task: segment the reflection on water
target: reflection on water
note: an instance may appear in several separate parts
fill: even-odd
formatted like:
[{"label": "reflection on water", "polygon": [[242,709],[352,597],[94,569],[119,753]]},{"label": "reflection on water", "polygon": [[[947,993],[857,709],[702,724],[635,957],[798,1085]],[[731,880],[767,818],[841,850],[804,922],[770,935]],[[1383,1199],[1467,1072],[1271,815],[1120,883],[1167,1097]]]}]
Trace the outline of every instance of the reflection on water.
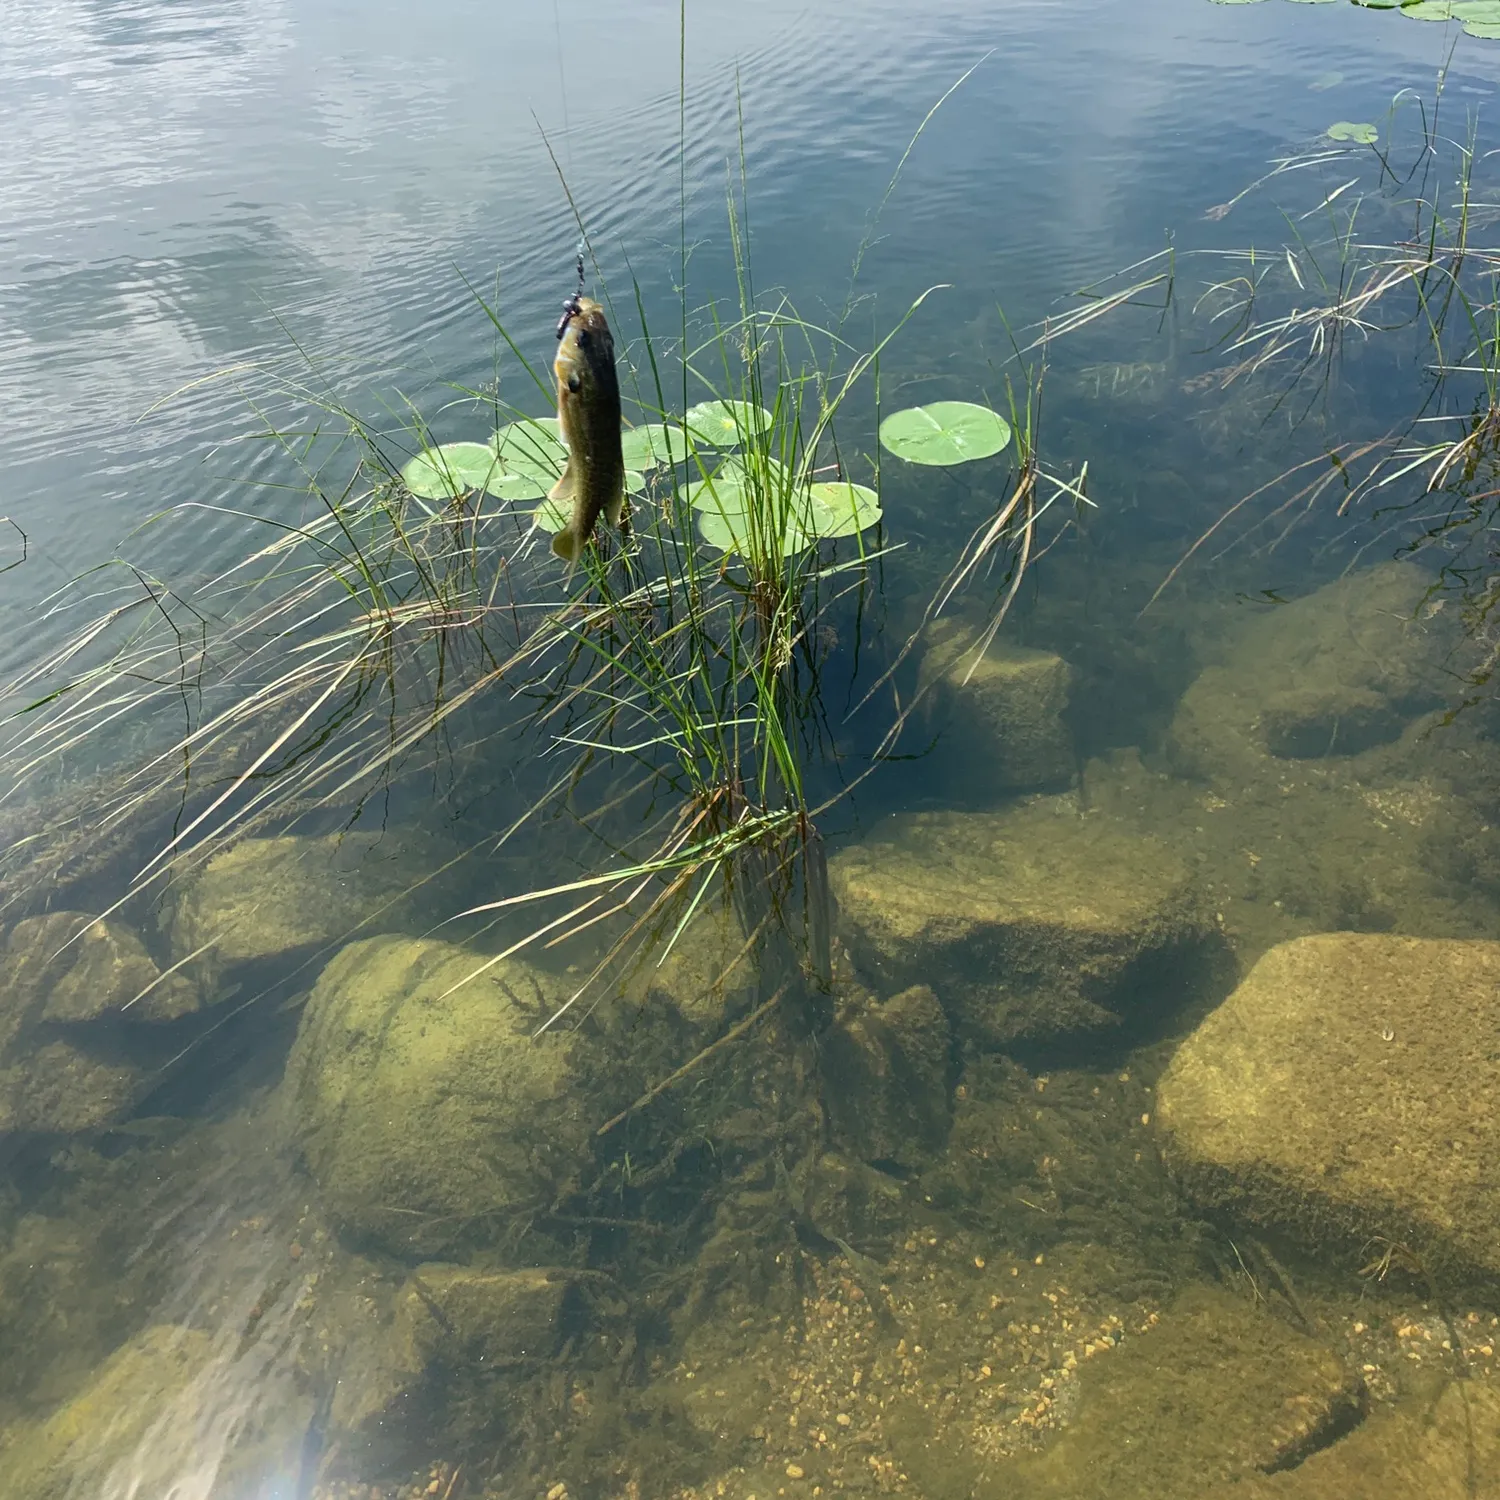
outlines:
[{"label": "reflection on water", "polygon": [[[701,70],[689,80],[692,298],[730,288],[720,212],[705,200],[736,131],[731,57],[742,73],[755,273],[835,320],[848,262],[909,132],[934,99],[997,36],[1015,43],[936,115],[865,268],[887,327],[933,281],[956,281],[881,358],[883,410],[949,396],[1010,409],[1040,378],[1038,494],[1082,480],[1093,507],[1058,490],[1001,633],[973,651],[1014,578],[996,552],[936,616],[930,607],[1016,480],[1004,461],[926,469],[882,455],[880,541],[892,548],[862,567],[843,540],[834,573],[782,651],[764,597],[748,589],[745,640],[792,682],[804,777],[797,878],[782,885],[771,835],[742,849],[729,896],[668,866],[588,885],[631,865],[660,831],[780,811],[760,774],[695,798],[694,761],[630,685],[539,651],[558,579],[513,513],[487,503],[430,513],[422,547],[379,554],[401,509],[303,510],[305,477],[281,448],[244,449],[203,478],[182,468],[215,437],[243,429],[245,392],[307,420],[266,372],[189,391],[158,444],[124,423],[169,387],[215,365],[258,362],[279,338],[260,291],[319,363],[302,385],[392,409],[406,369],[479,388],[494,377],[480,313],[435,268],[494,263],[479,227],[512,189],[505,232],[547,242],[501,292],[527,357],[544,358],[573,233],[527,146],[456,151],[486,68],[547,95],[601,257],[615,275],[628,249],[653,328],[677,328],[674,10],[518,25],[514,58],[462,41],[456,14],[437,13],[423,47],[382,11],[355,53],[328,42],[347,18],[288,5],[27,7],[0,74],[26,89],[34,151],[15,166],[6,339],[19,356],[5,444],[35,498],[24,601],[92,560],[48,518],[77,479],[82,514],[132,524],[167,501],[221,499],[228,476],[255,482],[220,512],[183,512],[139,541],[173,589],[113,574],[7,648],[19,668],[105,608],[129,677],[77,675],[89,652],[26,688],[73,681],[8,738],[0,855],[0,1473],[30,1499],[1478,1494],[1500,1468],[1495,994],[1500,993],[1500,770],[1492,689],[1494,428],[1472,340],[1486,258],[1446,220],[1431,240],[1410,232],[1457,190],[1448,148],[1428,149],[1413,106],[1385,161],[1354,147],[1324,159],[1326,125],[1431,82],[1379,52],[1380,17],[1279,7],[1146,6],[1128,24],[1171,39],[1142,67],[1111,145],[1087,138],[1088,121],[1122,94],[1101,42],[1027,6],[1001,17],[933,14],[904,81],[890,18],[705,19]],[[996,309],[1019,339],[1058,296],[1091,281],[1092,305],[1136,284],[1097,319],[1029,354],[1030,386]],[[658,593],[573,641],[673,639],[665,562],[642,563]],[[365,556],[413,556],[443,578],[378,610],[364,608],[402,572],[303,567],[353,543]],[[413,390],[440,438],[487,438],[495,401]],[[849,474],[877,453],[873,403],[850,404],[837,455]],[[245,511],[309,528],[311,543],[214,576],[267,538]],[[97,209],[71,247],[45,161]],[[705,677],[747,723],[764,701],[716,666]],[[1299,166],[1221,213],[1281,147]],[[1070,80],[1086,103],[1064,123],[1035,101]],[[71,110],[95,94],[96,154],[84,162]],[[559,30],[598,44],[557,80]],[[645,345],[615,313],[627,369],[645,381]],[[1490,53],[1460,53],[1461,87],[1486,88]],[[693,586],[733,600],[716,566]]]}]

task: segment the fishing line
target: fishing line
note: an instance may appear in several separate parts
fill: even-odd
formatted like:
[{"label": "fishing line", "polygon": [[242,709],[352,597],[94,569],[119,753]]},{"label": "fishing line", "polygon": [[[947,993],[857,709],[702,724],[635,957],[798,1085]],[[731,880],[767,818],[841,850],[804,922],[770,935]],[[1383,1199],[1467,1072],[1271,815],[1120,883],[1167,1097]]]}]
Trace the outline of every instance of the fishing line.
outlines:
[{"label": "fishing line", "polygon": [[560,14],[560,0],[553,0],[553,5],[559,79],[559,95],[564,127],[564,154],[567,161],[568,172],[571,177],[573,165],[571,157],[571,132],[564,64],[564,48]]}]

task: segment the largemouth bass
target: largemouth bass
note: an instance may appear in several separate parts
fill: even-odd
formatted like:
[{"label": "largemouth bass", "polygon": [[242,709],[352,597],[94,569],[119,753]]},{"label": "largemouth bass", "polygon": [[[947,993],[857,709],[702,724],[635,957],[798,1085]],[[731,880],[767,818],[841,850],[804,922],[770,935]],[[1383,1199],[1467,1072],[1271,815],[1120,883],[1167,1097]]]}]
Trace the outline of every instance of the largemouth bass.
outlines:
[{"label": "largemouth bass", "polygon": [[611,525],[620,525],[624,505],[625,475],[621,439],[621,407],[612,336],[601,306],[582,294],[567,300],[558,330],[559,345],[554,365],[558,391],[558,412],[562,436],[570,452],[565,469],[550,495],[552,500],[573,505],[570,524],[553,538],[553,552],[572,563],[576,562],[602,513]]}]

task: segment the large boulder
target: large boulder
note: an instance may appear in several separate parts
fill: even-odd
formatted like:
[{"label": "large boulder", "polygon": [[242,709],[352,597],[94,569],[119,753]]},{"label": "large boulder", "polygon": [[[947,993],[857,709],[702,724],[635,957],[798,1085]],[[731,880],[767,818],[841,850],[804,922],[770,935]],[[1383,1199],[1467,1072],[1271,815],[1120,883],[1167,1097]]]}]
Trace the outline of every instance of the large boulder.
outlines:
[{"label": "large boulder", "polygon": [[928,723],[938,734],[945,784],[956,784],[975,799],[993,801],[1007,793],[1066,787],[1075,779],[1076,757],[1065,719],[1072,674],[1067,662],[1054,653],[993,642],[978,655],[979,633],[958,621],[938,620],[924,630],[925,651],[918,678]]},{"label": "large boulder", "polygon": [[396,1295],[389,1321],[352,1341],[344,1353],[329,1413],[330,1428],[344,1456],[358,1467],[382,1467],[442,1420],[441,1410],[467,1378],[483,1387],[483,1405],[494,1407],[496,1379],[534,1377],[554,1359],[576,1320],[569,1307],[573,1279],[568,1272],[539,1269],[496,1270],[462,1265],[424,1264],[414,1269]]},{"label": "large boulder", "polygon": [[1128,1339],[1106,1359],[1091,1362],[1081,1372],[1076,1418],[1043,1454],[1015,1460],[993,1492],[1033,1500],[1112,1500],[1121,1495],[1151,1496],[1151,1500],[1200,1500],[1221,1484],[1227,1488],[1291,1466],[1353,1424],[1364,1402],[1360,1381],[1330,1349],[1246,1301],[1212,1288],[1185,1291],[1149,1333]]},{"label": "large boulder", "polygon": [[1237,1482],[1194,1493],[1193,1500],[1385,1500],[1500,1500],[1500,1388],[1480,1381],[1454,1380],[1373,1414],[1351,1434],[1314,1453],[1296,1467],[1272,1474],[1240,1477]]},{"label": "large boulder", "polygon": [[287,960],[334,947],[349,939],[397,929],[428,891],[444,856],[412,838],[351,832],[342,835],[247,838],[212,856],[202,867],[187,875],[173,897],[169,929],[174,960],[192,969],[205,988],[213,988],[226,968],[272,960]]},{"label": "large boulder", "polygon": [[964,1037],[987,1047],[1111,1028],[1171,1007],[1202,978],[1201,962],[1219,953],[1217,930],[1183,863],[1163,845],[1110,818],[1081,815],[1071,797],[1033,800],[1002,812],[909,814],[892,817],[873,836],[830,859],[829,875],[854,959],[886,988],[928,984]]},{"label": "large boulder", "polygon": [[56,912],[23,920],[12,929],[0,954],[0,992],[8,1019],[15,1021],[25,1017],[38,1022],[79,1023],[114,1017],[133,1022],[171,1021],[200,1008],[196,988],[179,972],[162,973],[135,932],[116,921],[74,912]]},{"label": "large boulder", "polygon": [[142,1051],[125,1034],[132,1024],[171,1021],[198,1009],[198,990],[179,973],[162,973],[134,932],[116,921],[96,919],[78,912],[58,912],[22,920],[11,930],[0,953],[0,1131],[75,1134],[103,1129],[125,1118],[150,1088],[154,1077]]},{"label": "large boulder", "polygon": [[820,1046],[825,1104],[834,1138],[867,1162],[889,1162],[908,1170],[919,1167],[944,1144],[950,1123],[949,1056],[949,1029],[941,1007],[930,987],[918,984],[881,1003],[862,991],[846,997]]},{"label": "large boulder", "polygon": [[587,1155],[590,1133],[603,1119],[600,1102],[581,1089],[573,1070],[581,1035],[562,1027],[537,1032],[570,992],[562,980],[515,960],[495,962],[446,942],[386,936],[349,944],[325,967],[308,999],[281,1088],[290,1128],[330,1210],[354,1233],[402,1255],[435,1256],[484,1225],[494,1235],[547,1207]]},{"label": "large boulder", "polygon": [[1157,1116],[1169,1162],[1190,1193],[1204,1205],[1301,1234],[1319,1245],[1342,1242],[1374,1266],[1500,1275],[1500,1123],[1492,1106],[1500,1085],[1500,943],[1340,933],[1303,937],[1268,950],[1232,995],[1185,1040],[1159,1084]]},{"label": "large boulder", "polygon": [[1183,696],[1169,735],[1169,747],[1178,766],[1191,774],[1238,787],[1246,776],[1264,775],[1266,763],[1350,757],[1401,738],[1421,715],[1446,703],[1452,684],[1444,664],[1455,643],[1450,619],[1422,609],[1432,579],[1412,564],[1389,563],[1344,577],[1304,598],[1273,608],[1238,635],[1220,663],[1206,667]]},{"label": "large boulder", "polygon": [[192,1470],[206,1467],[209,1480],[215,1471],[211,1455],[190,1452],[193,1436],[192,1388],[211,1356],[213,1342],[207,1334],[184,1326],[153,1325],[117,1350],[78,1394],[44,1421],[12,1432],[0,1459],[6,1477],[4,1493],[33,1500],[68,1500],[77,1495],[172,1494]]}]

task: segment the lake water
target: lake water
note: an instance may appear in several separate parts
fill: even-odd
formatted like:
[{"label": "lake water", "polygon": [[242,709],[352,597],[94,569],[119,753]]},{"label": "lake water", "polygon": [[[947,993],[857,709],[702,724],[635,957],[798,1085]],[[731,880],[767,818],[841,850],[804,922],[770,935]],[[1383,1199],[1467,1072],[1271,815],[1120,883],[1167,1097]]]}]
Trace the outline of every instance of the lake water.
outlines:
[{"label": "lake water", "polygon": [[[831,1495],[1144,1497],[1486,1494],[1500,1468],[1496,992],[1500,865],[1497,727],[1492,127],[1500,45],[1447,22],[1345,4],[667,5],[348,5],[335,0],[11,0],[0,57],[0,599],[0,1493],[87,1500]],[[635,696],[675,593],[524,658],[507,655],[559,606],[561,577],[516,504],[454,514],[441,599],[371,629],[388,576],[323,571],[386,532],[363,498],[330,521],[308,484],[368,484],[337,437],[355,412],[394,469],[429,441],[487,441],[498,420],[550,410],[520,361],[544,371],[584,225],[589,289],[609,304],[632,422],[686,333],[708,378],[739,294],[731,212],[759,307],[794,308],[841,371],[898,325],[816,456],[881,495],[880,557],[824,541],[819,614],[776,636],[757,591],[710,557],[692,583],[779,665],[809,815],[751,847],[727,907],[702,862],[632,938],[628,920],[682,869],[618,876],[680,833],[781,811],[752,687],[721,660],[704,670],[765,780],[701,787],[680,726]],[[964,655],[1008,596],[1018,532],[944,591],[1017,478],[1007,453],[945,468],[906,462],[876,438],[881,416],[940,400],[1024,413],[1030,392],[1039,465],[1030,562],[988,656]],[[674,567],[647,520],[671,509],[662,475],[635,511],[654,588]],[[626,643],[607,672],[586,675],[599,641]],[[821,850],[833,899],[822,949]]]}]

